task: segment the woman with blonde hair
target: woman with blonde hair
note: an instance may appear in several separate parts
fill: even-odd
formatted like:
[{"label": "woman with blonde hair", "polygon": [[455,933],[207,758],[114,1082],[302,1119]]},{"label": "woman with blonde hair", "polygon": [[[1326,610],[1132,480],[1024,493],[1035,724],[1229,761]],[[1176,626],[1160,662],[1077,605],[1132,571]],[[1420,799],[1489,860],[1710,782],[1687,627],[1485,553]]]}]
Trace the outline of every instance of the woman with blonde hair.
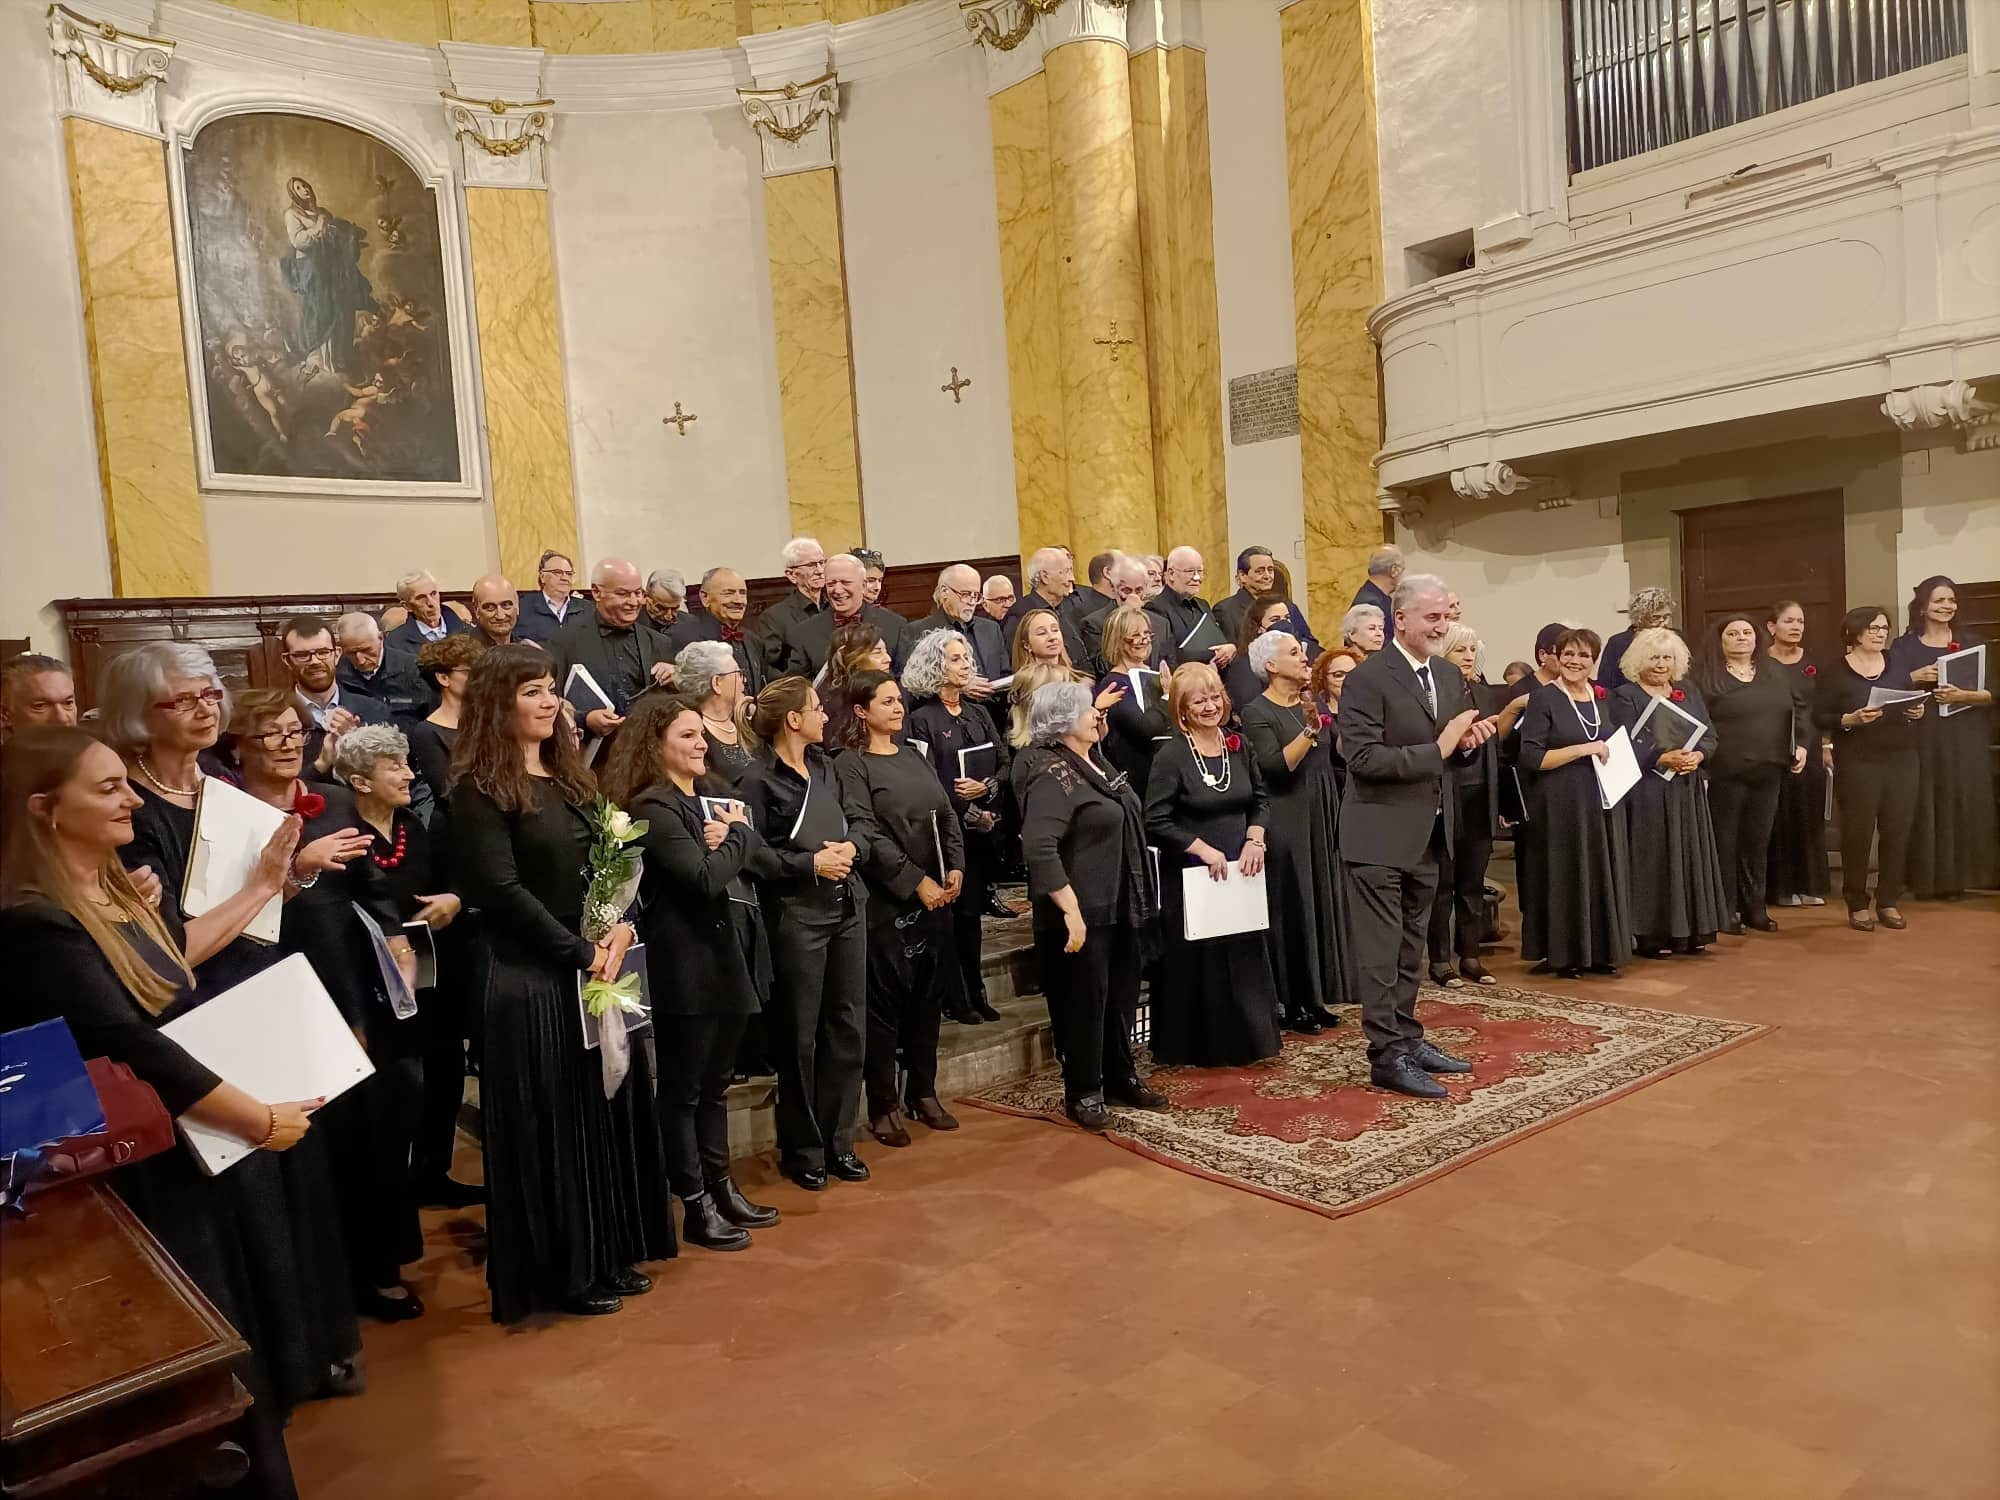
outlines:
[{"label": "woman with blonde hair", "polygon": [[1241,1066],[1279,1053],[1281,1009],[1264,932],[1189,941],[1184,935],[1183,868],[1203,867],[1216,882],[1254,876],[1264,868],[1269,804],[1254,753],[1226,725],[1231,706],[1216,670],[1204,662],[1178,666],[1169,683],[1169,702],[1176,731],[1152,763],[1145,803],[1145,822],[1150,841],[1160,849],[1164,951],[1152,1005],[1152,1051],[1159,1063],[1195,1066]]},{"label": "woman with blonde hair", "polygon": [[1060,618],[1054,610],[1039,608],[1028,611],[1023,617],[1014,637],[1012,657],[1016,678],[1023,669],[1032,665],[1057,665],[1074,671],[1077,665],[1071,660],[1063,635]]},{"label": "woman with blonde hair", "polygon": [[1103,748],[1107,761],[1130,777],[1134,792],[1143,801],[1151,764],[1161,745],[1170,737],[1174,729],[1167,708],[1164,676],[1155,667],[1161,658],[1153,638],[1152,617],[1141,605],[1129,604],[1111,611],[1102,628],[1102,651],[1110,669],[1097,683],[1098,691],[1130,685],[1130,690],[1104,707],[1107,717]]}]

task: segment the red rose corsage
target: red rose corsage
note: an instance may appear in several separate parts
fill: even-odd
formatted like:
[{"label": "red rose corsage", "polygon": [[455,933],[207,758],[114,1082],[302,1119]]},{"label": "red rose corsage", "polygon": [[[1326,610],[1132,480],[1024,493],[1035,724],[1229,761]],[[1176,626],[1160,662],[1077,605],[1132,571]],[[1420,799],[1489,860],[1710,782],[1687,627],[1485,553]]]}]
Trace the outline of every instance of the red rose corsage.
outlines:
[{"label": "red rose corsage", "polygon": [[1232,752],[1241,751],[1241,736],[1231,733],[1224,736],[1225,747]]},{"label": "red rose corsage", "polygon": [[1685,701],[1685,694],[1683,690],[1676,688],[1670,691],[1669,700],[1677,703]]},{"label": "red rose corsage", "polygon": [[1319,723],[1321,728],[1326,728],[1331,727],[1334,723],[1334,715],[1322,711],[1318,716]]},{"label": "red rose corsage", "polygon": [[310,820],[324,813],[326,806],[326,799],[321,795],[302,789],[297,792],[292,809],[293,813],[303,819]]},{"label": "red rose corsage", "polygon": [[1960,641],[1954,639],[1949,642],[1949,650],[1955,652],[1962,649]]},{"label": "red rose corsage", "polygon": [[1605,687],[1601,684],[1593,684],[1593,689],[1594,697],[1600,700],[1604,699],[1608,695]]},{"label": "red rose corsage", "polygon": [[1810,663],[1804,666],[1804,675],[1811,677],[1816,677],[1817,673],[1816,667]]}]

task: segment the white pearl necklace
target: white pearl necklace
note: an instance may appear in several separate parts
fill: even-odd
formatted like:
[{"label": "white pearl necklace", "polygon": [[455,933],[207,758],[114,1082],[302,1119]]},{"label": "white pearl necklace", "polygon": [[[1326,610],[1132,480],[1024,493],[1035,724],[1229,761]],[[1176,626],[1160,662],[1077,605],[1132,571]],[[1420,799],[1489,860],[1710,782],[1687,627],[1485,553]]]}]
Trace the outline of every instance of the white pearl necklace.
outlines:
[{"label": "white pearl necklace", "polygon": [[1219,773],[1210,771],[1205,757],[1195,744],[1191,734],[1183,732],[1183,737],[1187,742],[1201,779],[1206,786],[1219,792],[1228,792],[1233,778],[1233,762],[1225,739],[1221,757],[1222,767]]}]

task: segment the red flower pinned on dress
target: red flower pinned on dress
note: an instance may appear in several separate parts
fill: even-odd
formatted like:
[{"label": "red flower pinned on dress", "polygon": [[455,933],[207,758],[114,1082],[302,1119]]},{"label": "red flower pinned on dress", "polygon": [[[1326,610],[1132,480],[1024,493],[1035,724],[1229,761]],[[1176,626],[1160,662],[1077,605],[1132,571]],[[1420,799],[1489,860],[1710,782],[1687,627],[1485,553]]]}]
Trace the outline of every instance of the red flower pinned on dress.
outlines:
[{"label": "red flower pinned on dress", "polygon": [[325,812],[326,800],[323,796],[300,788],[296,795],[292,809],[294,814],[309,821]]},{"label": "red flower pinned on dress", "polygon": [[1816,677],[1817,673],[1816,666],[1809,663],[1804,666],[1804,675],[1811,677]]},{"label": "red flower pinned on dress", "polygon": [[1675,688],[1670,691],[1670,700],[1677,703],[1685,701],[1685,694],[1683,690]]},{"label": "red flower pinned on dress", "polygon": [[1322,728],[1331,727],[1334,723],[1334,717],[1331,713],[1321,712],[1318,716],[1319,723]]},{"label": "red flower pinned on dress", "polygon": [[1241,751],[1241,740],[1238,735],[1231,733],[1224,736],[1225,747],[1232,752]]},{"label": "red flower pinned on dress", "polygon": [[1593,689],[1594,697],[1600,700],[1604,699],[1608,695],[1605,687],[1601,684],[1593,684]]},{"label": "red flower pinned on dress", "polygon": [[1949,651],[1956,652],[1962,649],[1960,641],[1954,639],[1949,642]]}]

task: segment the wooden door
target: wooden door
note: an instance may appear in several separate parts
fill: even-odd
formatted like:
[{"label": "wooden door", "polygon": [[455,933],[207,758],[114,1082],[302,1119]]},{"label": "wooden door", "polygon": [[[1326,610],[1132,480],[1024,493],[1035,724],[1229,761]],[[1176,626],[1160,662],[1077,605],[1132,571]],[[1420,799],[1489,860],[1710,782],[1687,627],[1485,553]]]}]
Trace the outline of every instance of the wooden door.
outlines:
[{"label": "wooden door", "polygon": [[1844,556],[1845,541],[1842,496],[1838,490],[1703,508],[1682,513],[1682,597],[1684,637],[1697,649],[1711,627],[1726,614],[1742,611],[1762,624],[1777,601],[1789,599],[1801,602],[1807,615],[1806,649],[1821,657],[1839,654],[1839,619],[1846,608]]}]

